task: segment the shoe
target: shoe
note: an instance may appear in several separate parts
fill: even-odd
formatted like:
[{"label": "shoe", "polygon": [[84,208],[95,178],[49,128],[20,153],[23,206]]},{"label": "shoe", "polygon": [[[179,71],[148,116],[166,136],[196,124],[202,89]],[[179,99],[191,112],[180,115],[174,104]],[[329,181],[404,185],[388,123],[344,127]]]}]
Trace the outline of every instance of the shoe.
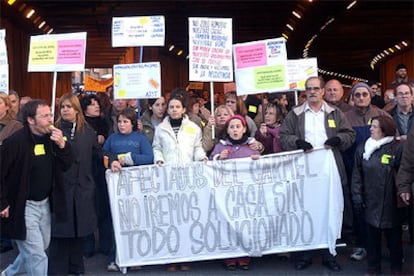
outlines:
[{"label": "shoe", "polygon": [[171,264],[167,266],[167,271],[169,272],[173,272],[177,271],[177,268],[175,264]]},{"label": "shoe", "polygon": [[180,270],[183,271],[187,271],[191,270],[191,268],[190,264],[181,264],[180,266]]},{"label": "shoe", "polygon": [[281,254],[277,254],[277,259],[283,261],[287,261],[290,257],[290,253],[279,253]]},{"label": "shoe", "polygon": [[0,249],[0,253],[3,253],[13,250],[13,247],[11,246],[1,246]]},{"label": "shoe", "polygon": [[334,260],[331,260],[327,261],[323,261],[322,264],[326,267],[332,271],[337,272],[341,271],[341,268],[339,264]]},{"label": "shoe", "polygon": [[242,270],[246,271],[249,270],[249,264],[244,262],[240,262],[239,264],[239,268]]},{"label": "shoe", "polygon": [[226,270],[231,271],[235,271],[236,267],[236,263],[232,261],[232,262],[225,263]]},{"label": "shoe", "polygon": [[298,270],[303,270],[310,266],[313,263],[309,260],[300,260],[295,263],[295,269]]},{"label": "shoe", "polygon": [[352,259],[350,260],[360,261],[365,259],[367,254],[366,250],[363,248],[355,248],[353,254],[351,254],[350,258]]},{"label": "shoe", "polygon": [[117,272],[119,271],[119,267],[114,263],[116,262],[110,262],[107,266],[107,272]]}]

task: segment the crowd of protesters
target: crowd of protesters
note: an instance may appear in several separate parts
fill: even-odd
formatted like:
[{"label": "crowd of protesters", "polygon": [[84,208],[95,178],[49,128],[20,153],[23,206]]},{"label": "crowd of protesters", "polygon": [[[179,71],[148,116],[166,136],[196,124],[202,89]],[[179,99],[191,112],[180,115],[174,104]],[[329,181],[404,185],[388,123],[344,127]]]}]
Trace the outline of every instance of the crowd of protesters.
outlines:
[{"label": "crowd of protesters", "polygon": [[[197,92],[178,88],[159,98],[143,101],[113,99],[113,89],[108,87],[107,93],[64,94],[60,99],[54,115],[45,101],[28,99],[24,106],[19,105],[18,93],[0,93],[0,128],[1,162],[0,187],[1,251],[5,252],[13,248],[11,240],[15,240],[20,255],[0,274],[8,276],[25,271],[29,275],[56,275],[69,274],[80,275],[85,273],[84,259],[93,256],[96,250],[108,256],[107,271],[119,271],[115,261],[116,247],[108,194],[104,173],[106,168],[118,173],[123,167],[150,164],[164,165],[200,161],[246,157],[257,159],[262,155],[300,149],[307,153],[318,147],[324,147],[333,151],[343,187],[344,207],[342,238],[353,239],[354,250],[350,258],[358,261],[367,260],[367,274],[374,275],[381,273],[381,234],[385,234],[390,255],[391,272],[397,274],[403,271],[402,229],[407,227],[413,244],[412,186],[414,175],[413,83],[408,80],[405,65],[396,67],[396,78],[388,88],[385,101],[380,101],[373,90],[378,84],[356,83],[346,97],[341,83],[337,80],[329,80],[326,84],[321,77],[311,77],[306,80],[304,92],[299,95],[298,106],[282,92],[263,95],[238,96],[236,91],[226,92],[221,98],[215,95],[213,105],[207,91]],[[312,264],[312,257],[317,250],[294,253],[296,270],[304,270]],[[243,257],[224,260],[227,270],[249,270],[250,258]],[[319,251],[323,258],[322,264],[333,271],[341,271],[341,266],[326,248]],[[189,263],[167,265],[168,271],[192,269]],[[345,98],[350,99],[351,104],[345,103]],[[216,134],[212,136],[213,127]]]}]

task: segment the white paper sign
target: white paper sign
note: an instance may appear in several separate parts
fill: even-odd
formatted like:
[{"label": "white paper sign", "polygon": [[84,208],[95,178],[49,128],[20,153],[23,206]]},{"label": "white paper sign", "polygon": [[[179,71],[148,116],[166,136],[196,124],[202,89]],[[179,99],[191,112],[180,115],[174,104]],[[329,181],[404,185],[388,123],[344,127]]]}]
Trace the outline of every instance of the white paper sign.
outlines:
[{"label": "white paper sign", "polygon": [[233,81],[232,52],[232,19],[228,18],[203,18],[189,17],[189,80],[192,81],[215,82],[226,82]]},{"label": "white paper sign", "polygon": [[258,161],[250,158],[233,159],[224,161],[194,162],[184,167],[167,165],[160,167],[155,165],[124,168],[121,173],[106,172],[117,251],[117,264],[122,267],[157,264],[186,262],[229,258],[241,256],[257,256],[282,252],[327,248],[335,255],[335,243],[341,232],[343,205],[343,198],[341,182],[333,154],[330,150],[320,149],[308,154],[298,151],[262,156]]},{"label": "white paper sign", "polygon": [[165,32],[165,21],[164,16],[139,16],[135,17],[114,17],[112,20],[112,47],[122,47],[145,46],[164,46]]},{"label": "white paper sign", "polygon": [[31,36],[30,43],[30,48],[28,66],[28,72],[61,72],[84,71],[85,65],[86,39],[86,32],[82,32],[80,33],[56,34],[39,35],[37,36]]},{"label": "white paper sign", "polygon": [[288,60],[287,66],[289,81],[289,90],[305,90],[305,81],[310,77],[314,76],[318,76],[317,58],[308,58],[305,59]]},{"label": "white paper sign", "polygon": [[6,42],[5,38],[6,36],[6,30],[4,29],[0,29],[0,92],[4,92],[8,94],[9,88],[9,73],[8,58]]},{"label": "white paper sign", "polygon": [[133,99],[156,98],[161,97],[161,77],[160,62],[147,62],[149,63],[123,64],[114,65],[114,99]]},{"label": "white paper sign", "polygon": [[268,92],[288,91],[287,58],[286,44],[284,38],[275,38],[266,40],[244,43],[233,45],[233,50],[235,69],[235,74],[237,90],[237,95],[256,94]]}]

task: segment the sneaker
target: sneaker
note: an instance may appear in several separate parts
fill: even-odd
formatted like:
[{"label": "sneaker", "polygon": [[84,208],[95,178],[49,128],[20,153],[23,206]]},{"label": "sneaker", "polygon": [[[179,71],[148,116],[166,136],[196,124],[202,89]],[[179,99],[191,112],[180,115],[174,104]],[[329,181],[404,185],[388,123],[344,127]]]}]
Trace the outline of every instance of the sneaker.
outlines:
[{"label": "sneaker", "polygon": [[366,254],[367,254],[366,250],[363,248],[355,248],[354,251],[354,253],[350,256],[351,260],[360,261],[366,258]]},{"label": "sneaker", "polygon": [[119,270],[118,266],[113,262],[110,262],[107,266],[107,272],[118,272]]}]

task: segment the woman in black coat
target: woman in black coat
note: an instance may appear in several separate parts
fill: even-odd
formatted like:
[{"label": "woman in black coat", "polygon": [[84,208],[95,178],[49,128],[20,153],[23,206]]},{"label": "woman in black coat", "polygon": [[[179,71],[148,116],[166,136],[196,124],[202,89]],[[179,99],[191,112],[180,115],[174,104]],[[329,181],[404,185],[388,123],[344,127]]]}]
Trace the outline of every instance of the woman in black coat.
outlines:
[{"label": "woman in black coat", "polygon": [[373,117],[370,129],[371,136],[366,142],[361,144],[356,150],[354,167],[352,177],[352,199],[355,211],[360,212],[365,215],[366,229],[366,244],[368,268],[367,275],[375,275],[381,273],[381,237],[383,232],[387,240],[388,248],[390,252],[391,270],[392,274],[401,273],[402,267],[402,252],[400,215],[397,206],[396,196],[395,173],[398,169],[401,158],[401,146],[396,143],[394,137],[396,133],[396,125],[390,117],[384,116]]},{"label": "woman in black coat", "polygon": [[71,144],[75,157],[75,161],[69,170],[64,173],[64,185],[67,209],[68,211],[67,220],[63,222],[57,222],[52,220],[52,239],[49,253],[50,257],[49,268],[49,274],[53,275],[84,274],[83,251],[83,243],[84,237],[94,232],[97,224],[97,219],[95,205],[95,184],[92,172],[92,161],[93,155],[99,153],[100,149],[95,132],[87,123],[84,117],[78,98],[72,94],[65,94],[60,98],[59,115],[56,124],[62,130],[67,142]]}]

